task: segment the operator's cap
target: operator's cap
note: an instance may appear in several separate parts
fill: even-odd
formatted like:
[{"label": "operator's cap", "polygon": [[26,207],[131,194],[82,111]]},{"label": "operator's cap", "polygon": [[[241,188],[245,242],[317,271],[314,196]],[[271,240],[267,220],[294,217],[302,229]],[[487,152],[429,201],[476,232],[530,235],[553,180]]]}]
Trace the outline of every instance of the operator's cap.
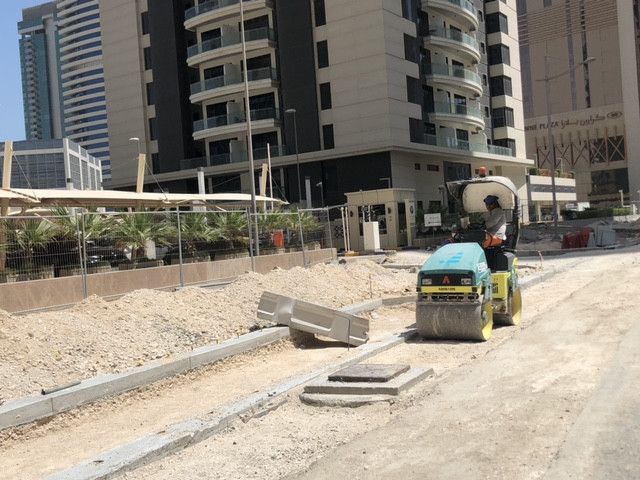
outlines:
[{"label": "operator's cap", "polygon": [[488,195],[488,196],[484,198],[484,203],[488,205],[490,205],[497,204],[499,199],[497,196],[493,195]]}]

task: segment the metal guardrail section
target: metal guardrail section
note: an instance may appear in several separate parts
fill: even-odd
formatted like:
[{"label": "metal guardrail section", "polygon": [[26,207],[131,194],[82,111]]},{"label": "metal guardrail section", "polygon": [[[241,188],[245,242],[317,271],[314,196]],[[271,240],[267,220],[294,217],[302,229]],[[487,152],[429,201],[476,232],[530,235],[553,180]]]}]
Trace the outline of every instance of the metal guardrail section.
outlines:
[{"label": "metal guardrail section", "polygon": [[363,318],[336,310],[269,292],[264,292],[260,300],[257,314],[259,319],[268,320],[281,325],[286,325],[294,329],[327,337],[356,346],[362,345],[368,341],[369,321]]}]

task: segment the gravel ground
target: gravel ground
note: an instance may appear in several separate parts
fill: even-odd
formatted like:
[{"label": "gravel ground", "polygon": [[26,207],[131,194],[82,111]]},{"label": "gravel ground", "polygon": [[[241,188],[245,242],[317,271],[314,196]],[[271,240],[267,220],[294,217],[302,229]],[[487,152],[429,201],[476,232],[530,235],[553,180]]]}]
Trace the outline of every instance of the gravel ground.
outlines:
[{"label": "gravel ground", "polygon": [[93,297],[67,310],[17,316],[0,311],[0,403],[37,392],[44,387],[50,387],[106,373],[111,373],[142,365],[149,360],[168,357],[208,344],[214,344],[264,326],[256,320],[256,311],[260,295],[266,290],[333,307],[340,307],[372,297],[395,296],[414,292],[415,274],[385,269],[370,261],[343,264],[318,265],[308,269],[275,270],[265,275],[248,273],[229,286],[215,290],[189,288],[174,292],[147,290],[136,291],[112,302]]},{"label": "gravel ground", "polygon": [[[640,249],[586,259],[574,268],[525,291],[523,324],[519,327],[495,329],[492,339],[487,343],[412,341],[376,356],[368,363],[409,363],[414,366],[427,366],[435,368],[436,378],[417,385],[391,405],[378,405],[354,409],[334,409],[310,407],[299,403],[293,391],[289,402],[273,413],[246,423],[237,422],[222,434],[120,477],[129,480],[248,478],[252,479],[297,478],[311,466],[312,478],[426,478],[432,473],[433,478],[539,478],[563,441],[565,431],[580,411],[615,349],[619,336],[628,329],[633,315],[619,313],[638,309],[637,301],[629,296],[613,311],[609,301],[616,272],[626,271],[631,279],[637,279],[637,267],[640,263]],[[405,325],[415,317],[411,306],[379,309],[371,316],[392,325]],[[389,475],[382,472],[384,467],[406,464],[414,468],[413,474]],[[397,444],[414,439],[417,446],[408,456]],[[605,323],[601,321],[603,313],[613,315]],[[550,263],[576,262],[576,257]],[[436,463],[440,470],[431,470]],[[520,364],[519,356],[527,359]]]}]

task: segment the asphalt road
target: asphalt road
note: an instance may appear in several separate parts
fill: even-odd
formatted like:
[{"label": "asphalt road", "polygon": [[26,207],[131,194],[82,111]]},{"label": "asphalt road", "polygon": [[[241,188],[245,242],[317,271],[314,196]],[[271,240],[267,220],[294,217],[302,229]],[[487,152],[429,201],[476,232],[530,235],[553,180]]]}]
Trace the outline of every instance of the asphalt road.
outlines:
[{"label": "asphalt road", "polygon": [[640,289],[640,266],[635,253],[625,261],[587,258],[576,271],[576,275],[589,275],[590,282],[547,311],[540,313],[534,322],[512,339],[489,353],[481,360],[452,373],[420,404],[399,414],[393,421],[334,450],[310,466],[307,471],[290,477],[305,479],[491,479],[640,479]]}]

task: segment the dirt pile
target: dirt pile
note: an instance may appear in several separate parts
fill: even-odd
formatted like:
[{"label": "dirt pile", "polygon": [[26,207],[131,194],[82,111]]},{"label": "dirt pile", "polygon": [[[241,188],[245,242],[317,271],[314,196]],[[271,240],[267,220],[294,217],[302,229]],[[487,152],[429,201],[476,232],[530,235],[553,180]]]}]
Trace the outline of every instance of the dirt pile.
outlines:
[{"label": "dirt pile", "polygon": [[390,296],[413,293],[415,274],[384,269],[370,261],[342,265],[318,265],[308,269],[275,270],[265,275],[248,273],[229,286],[216,290],[189,288],[174,292],[139,290],[110,303],[94,296],[68,310],[16,316],[0,311],[0,402],[36,393],[41,389],[105,373],[118,372],[151,360],[170,356],[241,335],[261,326],[256,319],[256,311],[260,295],[266,290],[333,307],[340,307],[372,297]]}]

